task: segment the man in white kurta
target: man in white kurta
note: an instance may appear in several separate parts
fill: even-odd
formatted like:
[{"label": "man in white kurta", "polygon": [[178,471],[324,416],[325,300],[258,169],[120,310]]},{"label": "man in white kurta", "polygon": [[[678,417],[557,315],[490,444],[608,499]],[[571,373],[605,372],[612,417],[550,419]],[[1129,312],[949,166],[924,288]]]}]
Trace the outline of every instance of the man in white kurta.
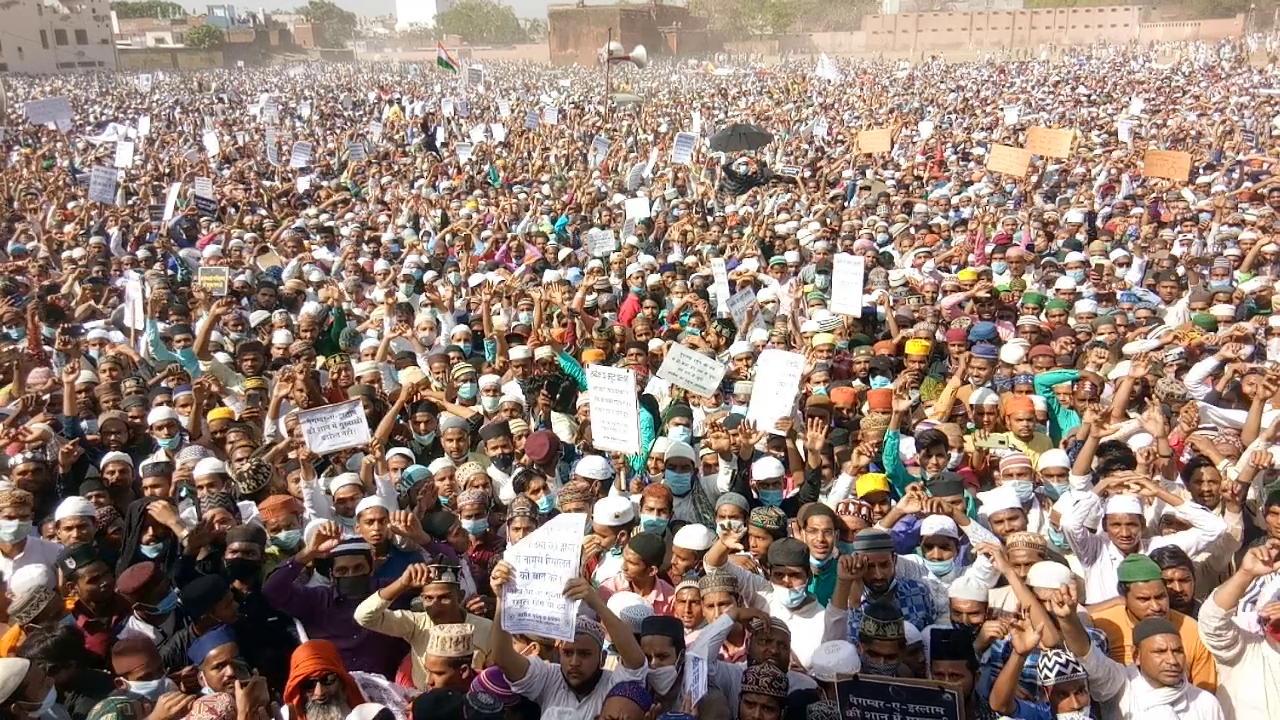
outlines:
[{"label": "man in white kurta", "polygon": [[1280,568],[1280,548],[1264,546],[1255,548],[1245,554],[1240,569],[1217,588],[1202,605],[1198,617],[1200,636],[1205,646],[1218,663],[1218,698],[1226,720],[1255,720],[1280,716],[1280,637],[1268,634],[1267,625],[1280,619],[1280,592],[1272,591],[1269,597],[1260,598],[1258,604],[1259,621],[1264,630],[1257,634],[1242,630],[1235,617],[1241,600],[1252,583]]}]

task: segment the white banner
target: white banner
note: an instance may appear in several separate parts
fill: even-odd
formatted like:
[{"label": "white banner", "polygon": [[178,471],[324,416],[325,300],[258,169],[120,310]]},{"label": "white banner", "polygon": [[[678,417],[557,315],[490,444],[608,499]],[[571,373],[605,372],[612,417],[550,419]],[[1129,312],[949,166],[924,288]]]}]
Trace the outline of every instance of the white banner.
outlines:
[{"label": "white banner", "polygon": [[360,399],[299,411],[298,417],[308,449],[316,456],[369,444],[371,435],[369,426]]},{"label": "white banner", "polygon": [[726,366],[715,358],[709,357],[677,343],[674,343],[668,347],[664,361],[657,372],[657,376],[676,386],[684,388],[704,397],[712,396],[719,388],[726,370]]},{"label": "white banner", "polygon": [[830,308],[831,312],[861,318],[864,300],[863,295],[865,268],[865,258],[861,255],[853,255],[845,253],[838,253],[833,257],[831,287],[831,299]]},{"label": "white banner", "polygon": [[586,368],[593,445],[596,449],[633,455],[640,451],[640,435],[638,407],[634,372],[628,368],[619,368],[603,365],[591,365]]},{"label": "white banner", "polygon": [[777,421],[792,414],[805,363],[804,355],[776,349],[765,349],[757,361],[756,380],[753,385],[747,416],[756,426],[758,430],[781,434],[776,428]]},{"label": "white banner", "polygon": [[510,634],[533,635],[572,642],[575,638],[576,618],[580,601],[567,600],[564,592],[567,581],[579,575],[582,542],[587,526],[585,513],[559,514],[514,545],[508,546],[503,559],[513,567],[514,576],[504,589],[501,619],[503,629]]}]

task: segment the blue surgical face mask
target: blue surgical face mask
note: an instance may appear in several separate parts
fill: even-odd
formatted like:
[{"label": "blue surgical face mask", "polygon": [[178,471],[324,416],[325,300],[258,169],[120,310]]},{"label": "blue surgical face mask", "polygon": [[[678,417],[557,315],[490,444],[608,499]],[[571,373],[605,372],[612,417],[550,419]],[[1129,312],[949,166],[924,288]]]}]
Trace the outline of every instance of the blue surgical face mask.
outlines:
[{"label": "blue surgical face mask", "polygon": [[1006,262],[993,262],[991,265],[992,272],[995,274],[1002,274],[1008,271],[1008,266]]},{"label": "blue surgical face mask", "polygon": [[1020,481],[1007,482],[1013,489],[1019,501],[1025,505],[1031,501],[1034,497],[1034,484],[1029,481]]},{"label": "blue surgical face mask", "polygon": [[836,554],[832,554],[825,558],[817,558],[811,555],[809,558],[810,566],[815,570],[819,570],[827,566],[836,559]]},{"label": "blue surgical face mask", "polygon": [[641,531],[662,535],[666,530],[669,522],[668,518],[641,513],[640,518]]},{"label": "blue surgical face mask", "polygon": [[482,535],[488,530],[489,526],[488,519],[483,517],[468,520],[466,519],[461,520],[462,527],[470,536],[477,537]]},{"label": "blue surgical face mask", "polygon": [[87,435],[96,435],[99,430],[97,418],[89,418],[81,422],[83,432]]},{"label": "blue surgical face mask", "polygon": [[501,399],[500,397],[492,396],[483,396],[481,399],[481,407],[488,413],[493,413],[497,411],[500,405]]},{"label": "blue surgical face mask", "polygon": [[7,520],[0,520],[0,540],[9,543],[16,543],[26,538],[30,535],[33,524],[31,521],[16,520]]},{"label": "blue surgical face mask", "polygon": [[1045,483],[1043,486],[1047,495],[1050,499],[1055,501],[1070,492],[1071,488],[1070,483]]},{"label": "blue surgical face mask", "polygon": [[745,405],[732,404],[729,410],[730,414],[735,414],[746,415],[748,411],[748,407]]},{"label": "blue surgical face mask", "polygon": [[415,288],[414,284],[410,283],[403,283],[399,285],[399,289],[402,294],[407,297],[411,297],[414,293]]},{"label": "blue surgical face mask", "polygon": [[1067,275],[1077,283],[1084,283],[1086,276],[1086,271],[1083,269],[1078,269],[1074,270],[1069,270]]},{"label": "blue surgical face mask", "polygon": [[167,614],[172,612],[177,608],[179,600],[176,590],[172,589],[169,592],[161,601],[156,604],[156,608],[159,614]]},{"label": "blue surgical face mask", "polygon": [[944,561],[924,560],[926,566],[935,577],[942,577],[952,572],[955,568],[955,557]]},{"label": "blue surgical face mask", "polygon": [[181,440],[181,435],[176,435],[169,438],[156,438],[156,442],[159,447],[165,450],[173,450],[180,446]]},{"label": "blue surgical face mask", "polygon": [[849,341],[846,339],[837,339],[835,345],[838,350],[846,350],[849,345]]},{"label": "blue surgical face mask", "polygon": [[476,382],[467,381],[458,386],[457,393],[459,398],[469,400],[473,400],[477,396],[478,390],[478,386]]},{"label": "blue surgical face mask", "polygon": [[689,493],[692,487],[692,472],[678,472],[670,469],[664,470],[664,482],[674,495],[683,496]]},{"label": "blue surgical face mask", "polygon": [[47,340],[51,340],[55,339],[56,335],[56,328],[46,326],[42,328],[42,336]]},{"label": "blue surgical face mask", "polygon": [[429,445],[435,440],[436,434],[434,431],[422,435],[415,433],[413,435],[415,441],[424,446]]},{"label": "blue surgical face mask", "polygon": [[460,349],[464,357],[470,357],[472,349],[472,344],[470,340],[464,341],[459,341],[455,343]]},{"label": "blue surgical face mask", "polygon": [[667,432],[667,436],[670,440],[682,442],[691,445],[693,436],[692,429],[688,426],[676,425],[668,428]]},{"label": "blue surgical face mask", "polygon": [[519,311],[517,314],[517,321],[522,324],[532,324],[534,316],[533,311]]},{"label": "blue surgical face mask", "polygon": [[838,541],[837,545],[840,555],[845,556],[853,555],[855,551],[854,542]]},{"label": "blue surgical face mask", "polygon": [[1063,533],[1051,525],[1047,526],[1049,540],[1052,545],[1061,551],[1066,551],[1070,549]]},{"label": "blue surgical face mask", "polygon": [[644,287],[636,286],[629,286],[630,292],[638,295],[644,293]]},{"label": "blue surgical face mask", "polygon": [[771,507],[779,507],[783,499],[783,491],[779,489],[775,490],[758,490],[757,494],[761,502],[765,505]]},{"label": "blue surgical face mask", "polygon": [[773,585],[774,594],[779,596],[784,607],[791,609],[796,608],[803,604],[807,596],[807,588],[803,586],[796,588],[789,588]]},{"label": "blue surgical face mask", "polygon": [[11,340],[18,341],[26,338],[26,327],[14,327],[12,328],[6,328],[4,332]]},{"label": "blue surgical face mask", "polygon": [[288,552],[291,552],[297,549],[303,540],[303,531],[300,529],[289,529],[281,532],[275,535],[272,540],[272,544],[279,548]]},{"label": "blue surgical face mask", "polygon": [[540,513],[547,514],[555,507],[555,497],[549,493],[542,496],[537,502],[537,506]]},{"label": "blue surgical face mask", "polygon": [[164,548],[164,543],[157,543],[153,544],[139,544],[139,550],[143,556],[152,559],[159,557]]}]

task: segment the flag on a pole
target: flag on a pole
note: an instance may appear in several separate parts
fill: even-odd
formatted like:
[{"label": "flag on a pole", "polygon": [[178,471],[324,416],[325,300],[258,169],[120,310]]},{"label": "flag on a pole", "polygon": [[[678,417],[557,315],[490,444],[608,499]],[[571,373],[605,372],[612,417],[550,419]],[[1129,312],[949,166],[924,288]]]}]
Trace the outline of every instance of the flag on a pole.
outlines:
[{"label": "flag on a pole", "polygon": [[456,73],[459,71],[460,63],[441,43],[437,43],[437,66],[445,70]]}]

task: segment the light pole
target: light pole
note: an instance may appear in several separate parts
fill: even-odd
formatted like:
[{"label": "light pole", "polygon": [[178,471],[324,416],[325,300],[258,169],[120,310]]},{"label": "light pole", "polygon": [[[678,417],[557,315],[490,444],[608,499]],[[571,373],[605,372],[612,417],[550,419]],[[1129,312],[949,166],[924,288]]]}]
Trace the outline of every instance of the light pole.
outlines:
[{"label": "light pole", "polygon": [[643,45],[637,45],[630,53],[626,53],[621,43],[613,39],[612,27],[608,27],[607,44],[598,51],[598,56],[605,66],[605,88],[604,107],[605,121],[609,120],[609,105],[612,93],[611,80],[611,67],[616,62],[629,62],[641,69],[645,68],[648,63],[647,52]]}]

